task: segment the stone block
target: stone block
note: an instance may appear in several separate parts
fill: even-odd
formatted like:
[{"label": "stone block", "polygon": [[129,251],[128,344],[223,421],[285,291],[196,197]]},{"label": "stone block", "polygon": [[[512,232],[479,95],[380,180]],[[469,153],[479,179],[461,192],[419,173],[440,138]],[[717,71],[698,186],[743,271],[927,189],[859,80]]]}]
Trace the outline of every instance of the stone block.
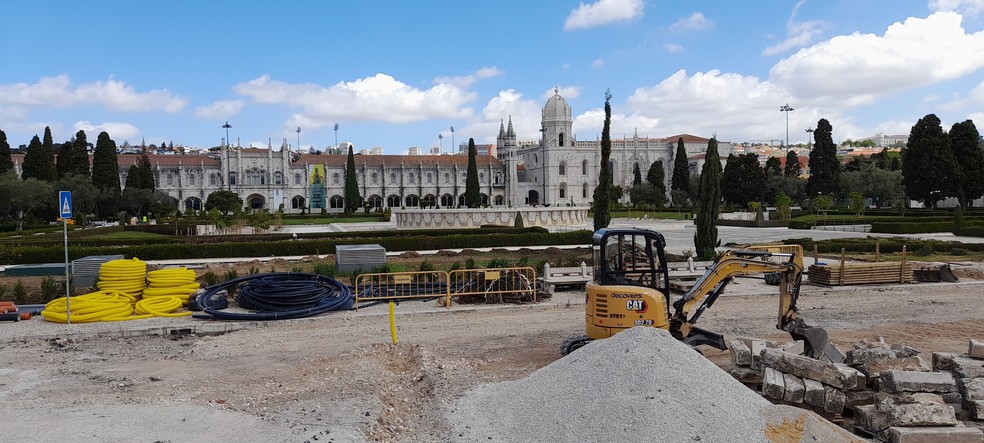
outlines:
[{"label": "stone block", "polygon": [[783,374],[785,392],[783,396],[784,401],[792,403],[801,403],[804,401],[805,393],[805,386],[802,378],[796,376],[791,374]]},{"label": "stone block", "polygon": [[887,432],[891,443],[979,443],[984,442],[984,434],[980,429],[965,427],[890,427]]},{"label": "stone block", "polygon": [[855,425],[873,434],[879,433],[890,427],[888,414],[883,412],[877,411],[873,405],[864,405],[855,408]]},{"label": "stone block", "polygon": [[966,407],[966,411],[971,419],[976,420],[984,420],[984,400],[965,401],[964,406]]},{"label": "stone block", "polygon": [[844,363],[854,366],[858,366],[872,361],[896,358],[896,351],[886,348],[872,347],[874,348],[866,348],[854,349],[847,351]]},{"label": "stone block", "polygon": [[804,396],[804,402],[809,405],[821,408],[823,407],[825,400],[825,390],[823,384],[817,381],[808,379],[802,379],[804,384],[805,391]]},{"label": "stone block", "polygon": [[958,423],[956,419],[955,412],[951,406],[943,404],[926,404],[914,403],[912,404],[899,404],[887,411],[892,426],[952,426]]},{"label": "stone block", "polygon": [[940,395],[944,402],[950,404],[955,403],[959,403],[963,401],[963,395],[958,392],[952,392],[948,393],[941,393]]},{"label": "stone block", "polygon": [[763,365],[804,378],[813,380],[842,389],[852,389],[856,387],[864,387],[864,375],[849,366],[841,364],[835,364],[814,359],[809,357],[792,354],[776,349],[763,349],[761,356]]},{"label": "stone block", "polygon": [[984,360],[973,359],[965,355],[949,353],[933,353],[933,366],[935,371],[951,371],[957,374],[957,376],[964,378],[971,378],[984,377]]},{"label": "stone block", "polygon": [[764,396],[771,399],[780,400],[783,398],[785,391],[785,387],[783,373],[775,369],[767,367],[763,369],[762,392]]},{"label": "stone block", "polygon": [[865,405],[872,405],[875,401],[875,392],[870,390],[862,390],[858,391],[845,391],[846,403],[844,404],[848,407],[855,407]]},{"label": "stone block", "polygon": [[805,342],[802,340],[796,340],[791,342],[783,344],[779,347],[782,351],[791,353],[801,355],[805,352]]},{"label": "stone block", "polygon": [[918,349],[902,344],[893,344],[891,347],[892,350],[896,352],[896,358],[903,358],[912,357],[917,355],[921,353]]},{"label": "stone block", "polygon": [[842,390],[832,386],[824,386],[825,394],[825,399],[823,409],[828,412],[838,414],[842,412],[845,405],[846,399],[844,392]]},{"label": "stone block", "polygon": [[977,400],[984,400],[984,378],[962,378],[958,380],[959,391],[964,400],[970,401]]},{"label": "stone block", "polygon": [[751,353],[751,364],[750,366],[754,369],[761,369],[762,354],[767,348],[766,342],[755,340],[753,340],[750,347]]},{"label": "stone block", "polygon": [[752,362],[752,357],[751,350],[742,340],[733,340],[730,344],[731,355],[733,363],[738,366],[750,366]]},{"label": "stone block", "polygon": [[749,368],[751,367],[741,366],[733,366],[730,371],[730,373],[734,378],[743,383],[750,384],[761,384],[763,379],[762,371]]},{"label": "stone block", "polygon": [[906,392],[931,392],[936,393],[955,392],[957,388],[955,380],[952,374],[944,372],[928,372],[898,371],[890,370],[882,373],[880,380],[880,385],[883,392],[895,393]]},{"label": "stone block", "polygon": [[941,352],[934,352],[932,355],[933,371],[953,371],[955,368],[955,359],[960,356],[958,354]]},{"label": "stone block", "polygon": [[888,411],[899,405],[907,404],[940,405],[944,404],[944,400],[941,395],[937,394],[936,393],[902,393],[898,394],[882,393],[876,393],[874,396],[874,404],[877,410],[882,411]]},{"label": "stone block", "polygon": [[927,362],[919,355],[914,357],[885,359],[868,361],[859,367],[860,371],[870,378],[876,378],[880,377],[881,373],[888,370],[925,372],[929,372],[931,368]]},{"label": "stone block", "polygon": [[984,341],[972,339],[970,339],[969,342],[968,356],[975,359],[984,359]]}]

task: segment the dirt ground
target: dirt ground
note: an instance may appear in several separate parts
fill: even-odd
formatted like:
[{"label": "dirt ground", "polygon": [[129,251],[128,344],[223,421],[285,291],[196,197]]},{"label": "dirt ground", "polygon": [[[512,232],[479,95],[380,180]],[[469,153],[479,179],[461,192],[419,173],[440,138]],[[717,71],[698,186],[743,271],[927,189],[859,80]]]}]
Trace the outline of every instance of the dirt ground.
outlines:
[{"label": "dirt ground", "polygon": [[[102,338],[53,338],[12,341],[0,339],[0,410],[5,411],[5,441],[310,441],[452,441],[445,417],[454,399],[477,384],[518,379],[558,359],[561,341],[583,331],[583,305],[559,303],[528,306],[397,315],[399,345],[392,344],[385,314],[332,313],[309,321],[286,322],[214,336]],[[934,351],[965,352],[968,338],[984,338],[984,282],[964,280],[960,283],[841,288],[804,287],[799,306],[808,323],[827,328],[834,342],[844,349],[863,339],[909,344],[928,356]],[[777,301],[774,289],[756,280],[738,279],[732,289],[701,317],[700,326],[732,337],[747,336],[788,340],[774,328]],[[725,352],[712,351],[705,354],[718,365],[728,367],[730,360]],[[17,327],[17,323],[0,325],[0,330]]]}]

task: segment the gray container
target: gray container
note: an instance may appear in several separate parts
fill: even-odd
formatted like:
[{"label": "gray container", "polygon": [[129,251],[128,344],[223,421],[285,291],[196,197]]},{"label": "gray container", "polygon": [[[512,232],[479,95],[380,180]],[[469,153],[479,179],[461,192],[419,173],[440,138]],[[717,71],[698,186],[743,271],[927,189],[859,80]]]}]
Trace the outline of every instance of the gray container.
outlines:
[{"label": "gray container", "polygon": [[337,272],[342,273],[361,271],[362,272],[368,272],[373,270],[386,264],[386,249],[377,244],[367,244],[365,245],[336,245]]},{"label": "gray container", "polygon": [[100,256],[88,256],[72,261],[72,285],[76,288],[85,288],[94,287],[98,281],[99,271],[102,264],[111,261],[124,259],[124,255],[102,255]]}]

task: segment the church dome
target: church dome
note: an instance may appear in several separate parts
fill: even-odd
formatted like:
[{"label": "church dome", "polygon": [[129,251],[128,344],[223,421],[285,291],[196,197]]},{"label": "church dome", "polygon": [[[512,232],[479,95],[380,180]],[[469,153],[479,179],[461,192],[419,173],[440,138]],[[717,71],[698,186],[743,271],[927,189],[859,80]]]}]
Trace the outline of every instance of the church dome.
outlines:
[{"label": "church dome", "polygon": [[554,90],[555,94],[549,98],[543,108],[542,115],[543,122],[552,121],[568,122],[572,121],[571,113],[571,109],[567,101],[559,93],[559,91],[556,87]]}]

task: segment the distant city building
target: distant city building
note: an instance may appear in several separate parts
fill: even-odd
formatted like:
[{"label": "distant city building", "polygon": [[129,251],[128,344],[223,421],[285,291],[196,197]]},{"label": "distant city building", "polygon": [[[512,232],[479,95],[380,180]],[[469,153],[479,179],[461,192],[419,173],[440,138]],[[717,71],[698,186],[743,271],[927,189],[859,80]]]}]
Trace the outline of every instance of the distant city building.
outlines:
[{"label": "distant city building", "polygon": [[903,147],[908,142],[909,134],[895,135],[886,135],[878,132],[876,135],[859,139],[858,141],[872,140],[877,147]]}]

